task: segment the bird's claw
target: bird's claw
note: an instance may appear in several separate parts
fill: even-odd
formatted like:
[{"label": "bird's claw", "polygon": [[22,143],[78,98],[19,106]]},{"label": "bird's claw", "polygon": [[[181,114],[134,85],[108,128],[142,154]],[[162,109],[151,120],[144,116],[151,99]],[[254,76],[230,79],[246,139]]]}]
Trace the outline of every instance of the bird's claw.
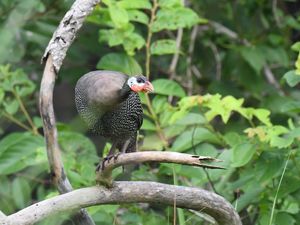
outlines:
[{"label": "bird's claw", "polygon": [[107,162],[108,164],[112,158],[114,161],[115,162],[122,153],[118,153],[116,154],[115,154],[104,157],[102,161],[100,162],[99,163],[96,168],[96,172],[99,172],[100,170],[103,171],[105,167],[105,163]]}]

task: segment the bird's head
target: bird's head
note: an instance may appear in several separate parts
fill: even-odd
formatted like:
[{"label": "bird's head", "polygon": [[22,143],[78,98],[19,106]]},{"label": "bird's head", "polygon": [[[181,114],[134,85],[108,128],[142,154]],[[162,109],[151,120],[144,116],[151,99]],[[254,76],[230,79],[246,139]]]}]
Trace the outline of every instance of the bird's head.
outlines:
[{"label": "bird's head", "polygon": [[132,91],[137,92],[143,92],[147,93],[155,91],[153,85],[149,82],[147,78],[141,75],[139,75],[137,76],[130,77],[127,81],[127,84],[130,88]]}]

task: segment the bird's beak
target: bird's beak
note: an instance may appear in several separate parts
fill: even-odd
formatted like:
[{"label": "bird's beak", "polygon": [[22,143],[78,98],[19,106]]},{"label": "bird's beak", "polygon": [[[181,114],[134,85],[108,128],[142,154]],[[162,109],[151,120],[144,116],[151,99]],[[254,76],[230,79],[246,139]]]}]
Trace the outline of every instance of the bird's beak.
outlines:
[{"label": "bird's beak", "polygon": [[154,92],[154,88],[151,82],[147,81],[146,81],[143,88],[143,92],[148,93]]}]

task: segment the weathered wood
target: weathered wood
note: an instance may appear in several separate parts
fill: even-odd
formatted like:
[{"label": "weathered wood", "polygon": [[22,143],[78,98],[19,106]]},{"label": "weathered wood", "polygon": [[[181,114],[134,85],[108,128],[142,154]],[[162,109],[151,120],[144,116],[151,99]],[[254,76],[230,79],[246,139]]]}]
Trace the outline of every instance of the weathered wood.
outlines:
[{"label": "weathered wood", "polygon": [[106,160],[104,164],[103,163],[104,168],[101,168],[97,173],[97,182],[98,182],[107,186],[111,186],[112,182],[111,176],[112,170],[118,167],[130,164],[135,164],[149,162],[169,163],[173,163],[194,166],[205,168],[216,169],[223,169],[225,168],[214,165],[208,164],[206,163],[221,161],[219,160],[208,156],[204,156],[192,155],[183,153],[164,151],[165,152],[159,151],[143,151],[141,152],[133,152],[124,154],[120,154],[110,160]]},{"label": "weathered wood", "polygon": [[51,215],[54,215],[58,213],[70,211],[94,205],[105,204],[140,203],[159,203],[173,206],[176,198],[176,206],[182,208],[193,209],[209,215],[215,219],[220,225],[242,225],[239,216],[229,202],[228,202],[222,197],[214,193],[198,188],[170,185],[153,182],[125,182],[115,182],[113,187],[110,189],[98,186],[80,189],[48,199],[30,206],[12,215],[8,216],[5,223],[0,223],[2,225],[27,225],[35,223]]}]

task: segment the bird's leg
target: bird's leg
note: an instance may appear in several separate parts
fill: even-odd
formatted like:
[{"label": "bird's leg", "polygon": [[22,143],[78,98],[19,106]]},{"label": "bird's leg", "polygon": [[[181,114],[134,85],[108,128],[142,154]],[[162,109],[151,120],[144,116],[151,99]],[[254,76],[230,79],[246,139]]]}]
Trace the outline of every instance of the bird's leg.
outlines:
[{"label": "bird's leg", "polygon": [[123,148],[119,150],[121,151],[113,156],[115,161],[116,160],[118,159],[116,158],[120,157],[118,156],[124,153],[126,153],[126,148],[127,150],[129,143],[130,145],[130,139],[126,140],[122,147]]},{"label": "bird's leg", "polygon": [[114,155],[114,154],[116,147],[116,142],[113,142],[111,147],[107,156],[103,158],[104,159],[100,162],[99,163],[96,168],[97,173],[101,168],[103,170],[104,169],[104,165],[106,161],[110,162],[109,161]]}]

